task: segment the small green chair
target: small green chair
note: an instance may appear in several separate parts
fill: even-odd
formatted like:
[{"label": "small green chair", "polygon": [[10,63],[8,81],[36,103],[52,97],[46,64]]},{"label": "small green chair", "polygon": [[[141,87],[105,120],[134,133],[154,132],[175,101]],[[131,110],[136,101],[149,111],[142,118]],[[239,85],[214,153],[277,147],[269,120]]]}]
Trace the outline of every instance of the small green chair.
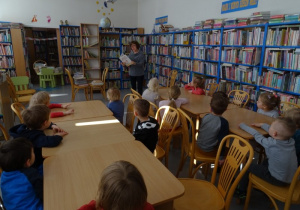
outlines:
[{"label": "small green chair", "polygon": [[18,95],[32,95],[37,91],[33,89],[28,89],[29,85],[29,77],[25,76],[9,77],[8,75],[6,78],[11,80],[15,88],[17,96]]},{"label": "small green chair", "polygon": [[46,82],[50,82],[52,88],[56,87],[56,85],[54,75],[54,70],[51,68],[41,68],[40,81],[40,87],[45,88],[46,88]]}]

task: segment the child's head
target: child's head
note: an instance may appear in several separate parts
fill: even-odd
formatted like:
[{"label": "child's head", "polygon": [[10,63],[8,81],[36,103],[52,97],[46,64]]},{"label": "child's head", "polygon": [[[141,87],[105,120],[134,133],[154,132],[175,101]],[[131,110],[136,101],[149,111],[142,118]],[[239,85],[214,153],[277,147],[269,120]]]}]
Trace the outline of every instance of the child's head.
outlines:
[{"label": "child's head", "polygon": [[36,105],[32,106],[27,109],[23,110],[21,114],[24,121],[24,124],[30,129],[45,129],[49,127],[51,123],[49,119],[50,111],[50,109],[45,105],[43,105],[39,104],[41,105]]},{"label": "child's head", "polygon": [[173,86],[170,88],[169,97],[170,102],[169,105],[170,107],[177,108],[175,101],[181,94],[180,88],[177,86]]},{"label": "child's head", "polygon": [[154,77],[150,79],[147,86],[150,91],[154,92],[158,92],[159,85],[159,81],[158,80],[156,77]]},{"label": "child's head", "polygon": [[134,165],[129,162],[121,160],[113,163],[103,170],[101,179],[99,185],[96,201],[96,208],[99,209],[127,210],[142,210],[147,200],[147,189],[143,178],[140,172]]},{"label": "child's head", "polygon": [[279,117],[272,123],[269,129],[269,134],[272,138],[280,140],[287,140],[291,138],[294,134],[296,130],[296,126],[292,119],[284,117],[285,118]]},{"label": "child's head", "polygon": [[224,92],[218,91],[213,94],[210,104],[211,110],[214,114],[218,115],[222,115],[226,110],[228,106],[229,102],[229,98],[228,97]]},{"label": "child's head", "polygon": [[40,91],[36,93],[31,97],[29,104],[29,107],[35,105],[40,104],[49,105],[50,103],[50,96],[48,92],[44,91]]},{"label": "child's head", "polygon": [[136,99],[134,102],[134,114],[139,117],[148,117],[150,107],[150,103],[147,100],[143,99]]},{"label": "child's head", "polygon": [[281,103],[280,97],[271,93],[268,93],[267,92],[260,94],[260,95],[257,102],[257,106],[258,108],[266,111],[270,111],[276,108],[277,107],[279,111],[280,107],[280,101]]},{"label": "child's head", "polygon": [[15,139],[4,142],[0,147],[0,166],[2,170],[7,172],[19,170],[26,167],[29,167],[34,163],[35,159],[35,155],[33,151],[33,147],[31,142],[25,138],[20,137]]},{"label": "child's head", "polygon": [[116,101],[120,100],[120,91],[119,89],[115,87],[112,87],[108,89],[107,93],[107,97],[109,101]]},{"label": "child's head", "polygon": [[194,76],[192,82],[193,82],[193,86],[196,86],[194,87],[199,88],[204,89],[205,87],[205,78]]},{"label": "child's head", "polygon": [[296,108],[293,108],[288,110],[284,113],[284,117],[286,117],[292,119],[296,125],[297,129],[299,129],[300,127],[300,109]]}]

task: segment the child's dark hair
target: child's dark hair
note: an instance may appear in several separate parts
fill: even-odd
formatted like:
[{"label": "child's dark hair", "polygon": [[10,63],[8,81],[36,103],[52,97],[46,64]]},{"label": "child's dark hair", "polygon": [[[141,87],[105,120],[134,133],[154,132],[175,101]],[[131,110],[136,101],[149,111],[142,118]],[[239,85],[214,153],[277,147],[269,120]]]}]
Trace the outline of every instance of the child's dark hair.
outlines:
[{"label": "child's dark hair", "polygon": [[140,44],[136,41],[131,41],[130,44],[130,46],[134,44],[135,46],[136,44],[136,46],[139,51],[140,47]]},{"label": "child's dark hair", "polygon": [[149,113],[150,104],[147,100],[143,99],[136,99],[134,102],[134,108],[138,114],[139,116],[143,117],[147,117]]},{"label": "child's dark hair", "polygon": [[181,94],[180,88],[177,86],[172,86],[170,89],[169,95],[169,99],[170,101],[169,106],[176,109],[177,107],[175,101]]},{"label": "child's dark hair", "polygon": [[280,110],[280,105],[281,101],[279,96],[273,94],[271,93],[265,92],[261,94],[260,95],[259,97],[262,103],[268,110],[273,110],[276,106],[278,109],[279,112]]},{"label": "child's dark hair", "polygon": [[32,151],[33,147],[32,143],[28,140],[25,138],[21,137],[15,139],[4,142],[0,147],[0,166],[2,170],[7,172],[12,171],[20,170],[20,169],[24,168],[26,161],[31,158]]},{"label": "child's dark hair", "polygon": [[29,108],[22,111],[22,114],[21,112],[24,122],[24,123],[28,128],[33,129],[40,129],[45,121],[49,120],[50,109],[45,105],[36,105],[29,107]]},{"label": "child's dark hair", "polygon": [[228,97],[224,92],[218,91],[213,94],[210,104],[212,112],[218,115],[222,115],[226,110],[228,106],[229,102],[229,98]]},{"label": "child's dark hair", "polygon": [[201,77],[197,77],[196,75],[193,79],[193,81],[197,88],[199,88],[204,89],[205,87],[205,78]]},{"label": "child's dark hair", "polygon": [[134,165],[129,162],[122,160],[113,163],[103,170],[101,179],[99,184],[98,191],[96,198],[96,208],[99,209],[127,210],[132,210],[143,209],[146,203],[147,199],[147,189],[143,177],[139,171]]}]

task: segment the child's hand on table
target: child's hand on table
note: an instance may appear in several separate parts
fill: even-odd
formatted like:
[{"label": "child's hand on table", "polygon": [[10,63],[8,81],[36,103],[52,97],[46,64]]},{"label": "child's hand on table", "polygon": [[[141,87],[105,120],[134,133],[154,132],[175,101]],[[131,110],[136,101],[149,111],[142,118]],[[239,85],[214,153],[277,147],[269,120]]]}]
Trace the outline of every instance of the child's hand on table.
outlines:
[{"label": "child's hand on table", "polygon": [[260,127],[264,124],[262,123],[254,123],[250,125],[252,125],[252,126],[256,127]]},{"label": "child's hand on table", "polygon": [[74,109],[70,109],[68,110],[62,113],[64,113],[64,115],[69,115],[74,113]]},{"label": "child's hand on table", "polygon": [[61,132],[65,132],[65,131],[56,125],[54,125],[56,124],[52,125],[52,129],[54,133]]},{"label": "child's hand on table", "polygon": [[67,108],[71,105],[70,103],[68,104],[62,104],[62,108],[66,109]]},{"label": "child's hand on table", "polygon": [[68,134],[66,131],[62,131],[64,132],[59,132],[53,134],[56,135],[57,135],[62,137]]}]

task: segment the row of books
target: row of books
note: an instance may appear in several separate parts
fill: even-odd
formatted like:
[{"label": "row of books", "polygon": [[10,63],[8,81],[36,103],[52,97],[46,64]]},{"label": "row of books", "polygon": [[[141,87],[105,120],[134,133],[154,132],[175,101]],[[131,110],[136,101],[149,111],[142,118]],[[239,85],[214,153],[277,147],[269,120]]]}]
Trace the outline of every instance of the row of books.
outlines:
[{"label": "row of books", "polygon": [[190,70],[188,71],[192,70],[192,61],[188,59],[180,59],[174,58],[173,62],[173,66],[177,68],[179,68],[183,70]]},{"label": "row of books", "polygon": [[102,61],[101,64],[102,67],[116,68],[120,68],[120,64],[119,60],[104,60],[106,61]]},{"label": "row of books", "polygon": [[255,66],[254,68],[245,66],[228,65],[224,64],[223,64],[221,69],[221,73],[220,74],[222,79],[226,79],[235,80],[241,82],[249,83],[252,84],[256,84],[257,82],[259,70]]},{"label": "row of books", "polygon": [[91,35],[90,34],[88,27],[84,26],[82,29],[82,35],[89,36],[87,35]]},{"label": "row of books", "polygon": [[150,54],[170,55],[172,55],[172,47],[170,46],[150,46],[150,50],[149,48]]},{"label": "row of books", "polygon": [[82,67],[80,67],[68,66],[67,69],[71,72],[69,73],[73,74],[77,72],[82,72]]},{"label": "row of books", "polygon": [[120,79],[121,75],[120,71],[112,71],[108,72],[108,79]]},{"label": "row of books", "polygon": [[101,46],[104,47],[120,47],[120,40],[115,38],[105,37],[104,36],[101,40]]},{"label": "row of books", "polygon": [[213,31],[212,33],[208,32],[195,32],[194,40],[194,44],[197,45],[216,45],[220,44],[220,39],[221,35],[220,31]]},{"label": "row of books", "polygon": [[253,86],[247,85],[243,85],[239,83],[229,82],[225,80],[221,80],[219,84],[219,90],[224,92],[228,94],[230,91],[235,90],[242,90],[246,92],[250,95],[250,99],[255,102],[256,100],[256,91]]},{"label": "row of books", "polygon": [[0,56],[3,55],[13,55],[13,52],[12,45],[9,44],[9,45],[0,44]]},{"label": "row of books", "polygon": [[296,53],[294,50],[290,49],[289,49],[268,48],[267,48],[265,53],[264,62],[264,66],[266,66],[276,68],[282,68],[291,69],[300,70],[300,54]]},{"label": "row of books", "polygon": [[298,46],[300,45],[299,34],[299,25],[298,27],[290,26],[292,27],[288,26],[286,28],[278,27],[276,27],[268,29],[268,33],[266,43],[266,45],[279,46]]},{"label": "row of books", "polygon": [[63,56],[77,56],[75,55],[80,56],[81,54],[81,49],[73,47],[63,47],[62,50]]},{"label": "row of books", "polygon": [[158,80],[159,80],[159,84],[163,86],[167,86],[168,82],[168,78],[166,77],[159,77]]},{"label": "row of books", "polygon": [[61,31],[60,32],[62,36],[80,36],[79,27],[61,27]]},{"label": "row of books", "polygon": [[143,45],[145,45],[147,42],[147,37],[145,36],[122,36],[122,44],[124,45],[128,45],[131,43],[129,42],[136,41],[140,44]]},{"label": "row of books", "polygon": [[120,52],[119,50],[109,49],[103,49],[105,50],[101,50],[101,58],[116,58],[120,56]]},{"label": "row of books", "polygon": [[195,72],[207,75],[216,76],[218,73],[218,64],[214,63],[205,62],[199,61],[194,61],[193,66],[193,72]]},{"label": "row of books", "polygon": [[83,54],[85,59],[90,58],[98,58],[98,55],[94,53],[87,50],[84,50],[84,54]]},{"label": "row of books", "polygon": [[194,47],[194,58],[199,59],[207,60],[218,61],[219,59],[219,48],[205,48],[201,46],[197,47]]},{"label": "row of books", "polygon": [[68,37],[64,37],[63,36],[62,41],[63,46],[80,46],[80,38]]},{"label": "row of books", "polygon": [[156,68],[156,72],[157,72],[161,75],[168,76],[171,70],[171,68],[161,66],[157,66]]},{"label": "row of books", "polygon": [[174,34],[174,44],[182,44],[186,45],[190,44],[190,35],[192,34],[188,33],[182,33],[180,34]]},{"label": "row of books", "polygon": [[[130,81],[123,81],[123,88],[127,88],[125,89],[131,88],[131,84]],[[117,87],[121,88],[120,87],[120,84],[117,83]],[[117,82],[118,82],[118,81],[117,80]]]},{"label": "row of books", "polygon": [[148,62],[162,65],[170,66],[172,65],[172,61],[171,57],[160,56],[154,55],[149,55],[148,58]]},{"label": "row of books", "polygon": [[129,72],[127,71],[128,72],[123,71],[122,76],[122,77],[125,81],[125,79],[130,79]]},{"label": "row of books", "polygon": [[11,35],[9,30],[8,29],[2,30],[0,28],[0,42],[11,42]]},{"label": "row of books", "polygon": [[47,51],[47,46],[45,45],[36,45],[34,46],[35,50],[35,53],[46,53]]},{"label": "row of books", "polygon": [[151,44],[160,44],[169,45],[173,44],[173,34],[166,34],[164,35],[152,35],[148,36],[148,43]]},{"label": "row of books", "polygon": [[14,58],[10,57],[8,57],[2,56],[4,57],[0,57],[0,68],[15,68]]},{"label": "row of books", "polygon": [[259,27],[256,28],[249,28],[249,30],[234,30],[236,29],[230,30],[225,30],[223,36],[223,45],[263,45],[264,31]]},{"label": "row of books", "polygon": [[300,105],[300,101],[298,97],[296,97],[293,95],[286,94],[284,93],[279,93],[281,92],[277,93],[277,95],[279,95],[282,103],[283,102],[289,102],[294,103]]},{"label": "row of books", "polygon": [[191,57],[192,48],[190,47],[174,46],[172,50],[172,54],[175,56],[184,57]]},{"label": "row of books", "polygon": [[62,59],[64,60],[64,65],[82,65],[82,62],[81,57],[70,57]]},{"label": "row of books", "polygon": [[176,80],[180,82],[189,83],[190,79],[190,73],[186,72],[178,72]]},{"label": "row of books", "polygon": [[248,47],[246,48],[224,48],[224,50],[222,50],[222,54],[221,58],[222,62],[226,62],[237,63],[252,65],[258,65],[260,61],[261,49],[262,48],[256,48]]}]

